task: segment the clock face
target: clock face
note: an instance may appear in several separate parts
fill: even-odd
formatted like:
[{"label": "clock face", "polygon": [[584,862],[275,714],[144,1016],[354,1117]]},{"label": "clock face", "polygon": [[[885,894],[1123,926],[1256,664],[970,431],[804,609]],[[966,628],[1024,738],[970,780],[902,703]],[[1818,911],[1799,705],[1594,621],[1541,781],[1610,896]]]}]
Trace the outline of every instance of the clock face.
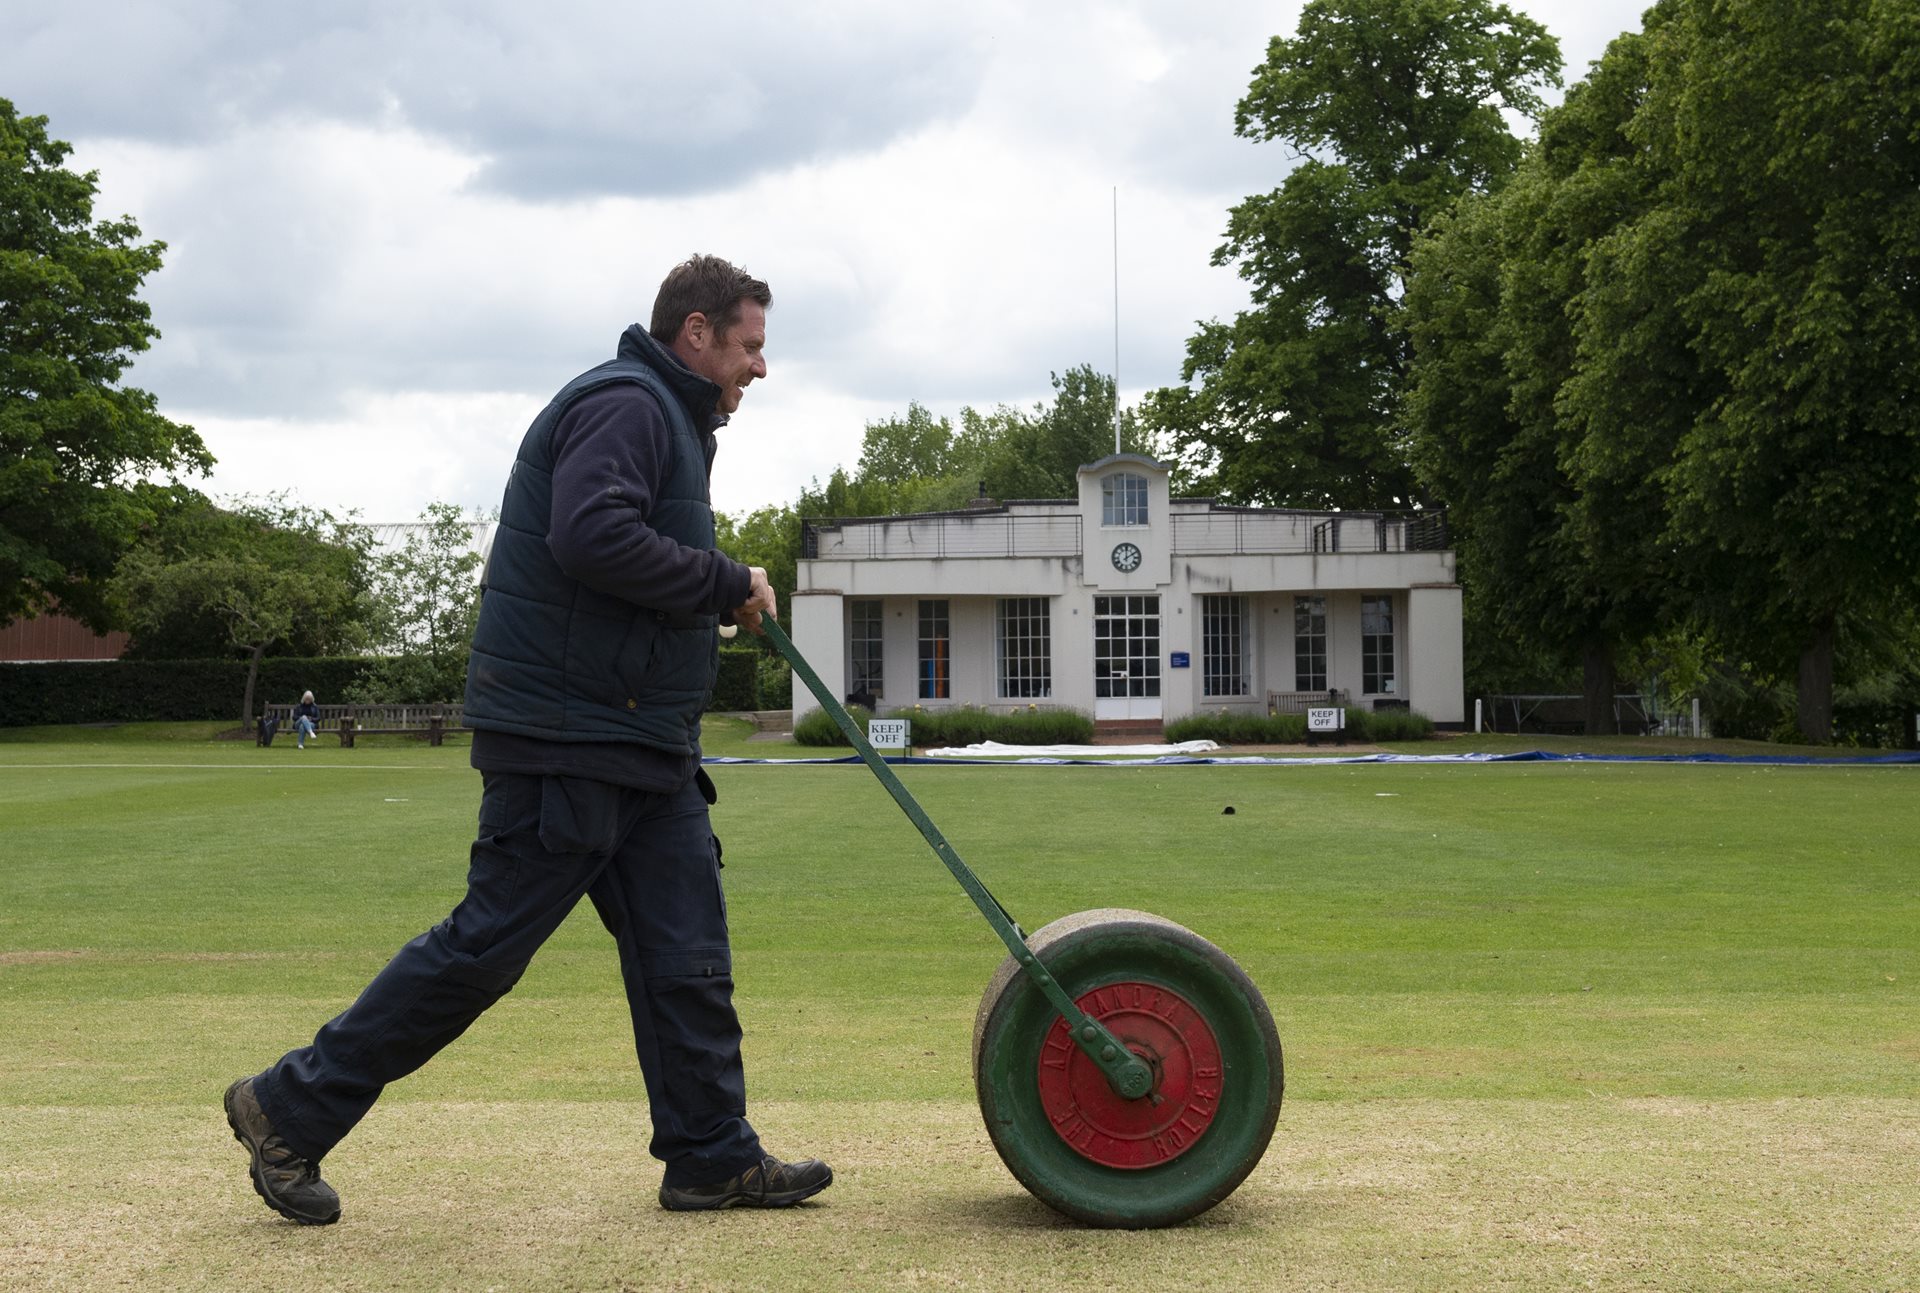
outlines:
[{"label": "clock face", "polygon": [[1124,542],[1114,547],[1111,554],[1112,565],[1120,572],[1129,573],[1137,569],[1141,564],[1142,556],[1140,549],[1132,543]]}]

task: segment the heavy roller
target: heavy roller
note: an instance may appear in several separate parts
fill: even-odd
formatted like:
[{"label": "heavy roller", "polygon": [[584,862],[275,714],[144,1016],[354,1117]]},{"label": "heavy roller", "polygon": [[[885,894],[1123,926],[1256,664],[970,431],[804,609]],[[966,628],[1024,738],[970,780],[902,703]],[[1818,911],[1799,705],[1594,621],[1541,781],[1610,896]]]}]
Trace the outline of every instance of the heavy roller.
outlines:
[{"label": "heavy roller", "polygon": [[763,630],[976,905],[1010,952],[986,986],[976,1018],[972,1050],[976,1091],[989,1136],[1010,1173],[1032,1194],[1066,1216],[1101,1227],[1149,1228],[1173,1225],[1202,1213],[1232,1192],[1256,1166],[1274,1134],[1284,1088],[1281,1043],[1269,1009],[1251,979],[1216,945],[1173,921],[1142,911],[1104,907],[1061,917],[1028,936],[967,866],[774,620],[767,618]]}]

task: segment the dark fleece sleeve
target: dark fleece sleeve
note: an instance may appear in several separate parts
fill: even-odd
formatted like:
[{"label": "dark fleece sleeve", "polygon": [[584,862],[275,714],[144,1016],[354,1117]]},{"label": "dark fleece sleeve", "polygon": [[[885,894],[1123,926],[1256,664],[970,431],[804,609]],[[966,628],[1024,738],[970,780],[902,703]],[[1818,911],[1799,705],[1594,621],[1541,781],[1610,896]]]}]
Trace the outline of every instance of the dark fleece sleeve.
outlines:
[{"label": "dark fleece sleeve", "polygon": [[666,473],[670,457],[670,429],[655,396],[638,384],[619,383],[581,397],[564,414],[553,432],[552,520],[547,544],[558,565],[570,576],[599,591],[656,610],[721,614],[746,602],[750,586],[749,569],[718,552],[689,547],[656,532],[648,525],[656,485]]}]

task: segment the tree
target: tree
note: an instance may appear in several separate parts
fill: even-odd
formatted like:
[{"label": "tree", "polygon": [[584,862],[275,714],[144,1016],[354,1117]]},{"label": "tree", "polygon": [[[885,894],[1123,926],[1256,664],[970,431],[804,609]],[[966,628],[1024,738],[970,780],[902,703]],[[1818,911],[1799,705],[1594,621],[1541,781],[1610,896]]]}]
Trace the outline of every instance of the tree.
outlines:
[{"label": "tree", "polygon": [[[1829,740],[1840,621],[1885,622],[1920,591],[1920,302],[1920,11],[1883,0],[1837,0],[1821,6],[1784,6],[1760,0],[1681,3],[1656,51],[1650,90],[1635,135],[1670,179],[1659,215],[1623,233],[1618,280],[1623,306],[1674,312],[1707,380],[1671,465],[1672,539],[1687,540],[1701,590],[1724,590],[1717,622],[1725,637],[1763,655],[1797,655],[1799,729],[1810,740]],[[1694,262],[1687,279],[1653,282],[1648,264],[1683,252]]]},{"label": "tree", "polygon": [[455,504],[430,502],[400,547],[373,558],[371,588],[373,641],[389,657],[363,677],[354,698],[370,702],[455,700],[463,691],[467,656],[478,614],[481,559],[473,547],[473,524]]},{"label": "tree", "polygon": [[1211,477],[1217,493],[1236,500],[1308,507],[1389,507],[1416,504],[1422,495],[1395,431],[1395,410],[1408,360],[1408,341],[1396,318],[1413,238],[1464,194],[1492,189],[1512,171],[1521,151],[1502,114],[1539,115],[1541,87],[1558,84],[1558,43],[1538,24],[1491,0],[1311,0],[1302,11],[1296,38],[1275,37],[1236,113],[1236,133],[1257,141],[1284,140],[1303,158],[1277,190],[1249,198],[1231,211],[1226,241],[1213,255],[1215,265],[1235,263],[1252,288],[1253,306],[1229,323],[1206,322],[1189,342],[1181,386],[1156,391],[1146,405],[1150,421],[1168,434],[1189,473]]},{"label": "tree", "polygon": [[1543,122],[1540,146],[1498,196],[1463,207],[1417,250],[1407,312],[1418,355],[1406,418],[1429,483],[1454,511],[1469,586],[1496,590],[1514,629],[1537,640],[1577,640],[1608,653],[1658,633],[1692,633],[1732,659],[1722,676],[1760,683],[1796,676],[1797,728],[1808,740],[1830,739],[1836,680],[1901,679],[1902,618],[1920,590],[1920,383],[1912,361],[1920,336],[1920,13],[1873,0],[1797,8],[1759,0],[1663,0],[1648,12],[1645,31],[1616,40],[1591,77]]},{"label": "tree", "polygon": [[205,472],[214,461],[192,429],[160,416],[153,395],[120,382],[133,357],[159,335],[136,291],[160,267],[164,243],[141,243],[132,219],[93,222],[97,173],[78,174],[63,168],[71,146],[48,136],[46,117],[20,117],[12,103],[0,97],[0,625],[57,606],[97,628],[113,627],[103,585],[121,556],[169,498],[168,490],[144,481],[151,473]]},{"label": "tree", "polygon": [[[1621,435],[1607,454],[1583,448],[1584,427],[1561,399],[1578,366],[1574,302],[1583,300],[1593,246],[1626,215],[1648,209],[1652,186],[1624,132],[1646,83],[1645,38],[1631,35],[1618,39],[1589,79],[1543,119],[1541,135],[1508,184],[1493,193],[1467,196],[1416,241],[1402,318],[1413,348],[1401,418],[1421,481],[1446,506],[1471,607],[1468,623],[1492,629],[1480,641],[1517,644],[1581,667],[1589,733],[1614,732],[1615,661],[1659,626],[1674,575],[1663,555],[1664,503],[1657,476]],[[1674,340],[1658,331],[1639,333],[1643,364],[1634,384],[1620,392],[1614,410],[1642,433],[1633,443],[1644,451],[1673,394],[1660,355]]]},{"label": "tree", "polygon": [[[824,486],[817,481],[801,495],[796,510],[812,520],[957,509],[982,492],[996,498],[1069,497],[1076,492],[1078,467],[1112,453],[1115,397],[1114,379],[1084,364],[1050,376],[1055,396],[1025,412],[1003,404],[985,412],[963,407],[958,428],[914,402],[904,416],[869,422],[856,469],[836,468]],[[1120,414],[1122,445],[1128,451],[1152,453],[1158,446],[1130,409]]]},{"label": "tree", "polygon": [[[1115,384],[1113,378],[1085,363],[1049,376],[1055,398],[1035,405],[1030,415],[980,420],[979,434],[955,454],[963,476],[975,476],[985,484],[988,495],[1000,498],[1060,498],[1077,496],[1079,467],[1114,453]],[[1152,454],[1156,447],[1150,434],[1130,409],[1120,415],[1120,440],[1123,451]]]},{"label": "tree", "polygon": [[263,502],[243,501],[219,518],[197,517],[153,541],[137,545],[123,557],[107,588],[120,621],[130,625],[135,641],[179,630],[209,613],[224,632],[223,652],[244,651],[249,661],[240,715],[243,727],[252,718],[259,661],[269,649],[302,636],[334,650],[365,645],[368,537],[364,527],[274,497]]},{"label": "tree", "polygon": [[717,534],[716,546],[733,560],[765,569],[770,583],[778,598],[781,617],[785,617],[797,582],[797,569],[801,540],[801,516],[790,506],[766,506],[736,518],[723,514],[716,515]]},{"label": "tree", "polygon": [[953,437],[950,419],[937,419],[919,402],[911,402],[905,417],[868,422],[856,471],[862,481],[901,486],[918,480],[941,478],[949,474],[948,456]]},{"label": "tree", "polygon": [[[1912,359],[1920,345],[1920,11],[1876,0],[1793,7],[1764,0],[1668,0],[1650,48],[1647,91],[1626,132],[1659,182],[1658,202],[1597,244],[1580,323],[1581,366],[1564,399],[1585,426],[1585,453],[1617,460],[1616,475],[1659,474],[1669,503],[1664,540],[1718,637],[1763,668],[1797,675],[1798,729],[1810,741],[1830,739],[1837,642],[1898,641],[1880,628],[1920,593],[1920,379]],[[1653,436],[1624,396],[1640,391],[1640,410],[1668,409]],[[1648,358],[1662,387],[1648,392]],[[1666,337],[1650,356],[1644,339]]]}]

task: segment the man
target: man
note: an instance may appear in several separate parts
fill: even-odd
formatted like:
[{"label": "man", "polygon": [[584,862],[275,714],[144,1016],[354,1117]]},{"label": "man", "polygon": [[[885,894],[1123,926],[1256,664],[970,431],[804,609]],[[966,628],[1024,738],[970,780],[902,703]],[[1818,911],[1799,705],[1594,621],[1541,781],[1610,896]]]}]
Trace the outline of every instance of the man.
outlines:
[{"label": "man", "polygon": [[716,552],[708,485],[716,438],[753,380],[763,377],[768,286],[716,257],[696,256],[666,276],[647,332],[629,327],[614,358],[567,383],[527,431],[508,480],[469,663],[465,711],[483,791],[465,898],[447,919],[401,949],[352,1006],[267,1070],[228,1088],[224,1103],[235,1137],[250,1151],[252,1184],[270,1207],[300,1224],[332,1224],[340,1214],[338,1195],[319,1177],[319,1162],[367,1112],[385,1085],[419,1068],[512,987],[537,949],[585,895],[616,941],[653,1123],[651,1152],[666,1164],[658,1200],[672,1211],[795,1204],[831,1184],[831,1169],[814,1159],[788,1164],[765,1153],[747,1118],[717,841],[708,827],[713,784],[700,768],[699,721],[717,669],[717,629],[723,617],[754,630],[778,608],[765,574]]}]

